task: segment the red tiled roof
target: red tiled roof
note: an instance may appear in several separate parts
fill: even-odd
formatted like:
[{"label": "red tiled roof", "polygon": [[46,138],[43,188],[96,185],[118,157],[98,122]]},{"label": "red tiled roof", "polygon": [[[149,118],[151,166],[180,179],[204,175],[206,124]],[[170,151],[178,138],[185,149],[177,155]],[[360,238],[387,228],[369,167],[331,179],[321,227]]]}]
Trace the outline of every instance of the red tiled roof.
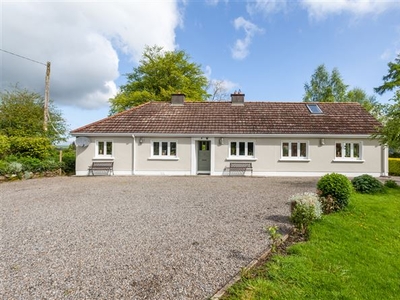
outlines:
[{"label": "red tiled roof", "polygon": [[74,130],[71,134],[98,133],[136,133],[185,134],[312,134],[372,134],[380,123],[357,103],[317,103],[324,114],[310,114],[305,102],[246,102],[241,106],[235,106],[228,102],[186,102],[181,106],[176,106],[163,102],[150,102]]}]

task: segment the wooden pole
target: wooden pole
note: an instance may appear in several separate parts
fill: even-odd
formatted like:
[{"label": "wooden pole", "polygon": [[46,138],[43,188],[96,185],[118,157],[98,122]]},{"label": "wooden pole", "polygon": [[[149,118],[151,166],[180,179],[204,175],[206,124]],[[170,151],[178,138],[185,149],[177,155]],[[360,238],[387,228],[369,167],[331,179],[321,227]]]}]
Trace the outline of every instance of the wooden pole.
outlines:
[{"label": "wooden pole", "polygon": [[[61,166],[63,156],[63,152],[64,151],[60,150],[59,155],[59,160]],[[62,174],[62,169],[60,166],[59,173],[60,177]]]},{"label": "wooden pole", "polygon": [[44,109],[44,120],[43,127],[44,131],[47,131],[48,117],[49,99],[49,94],[50,86],[49,88],[50,80],[50,69],[51,63],[49,62],[47,62],[46,69],[45,86],[45,90]]}]

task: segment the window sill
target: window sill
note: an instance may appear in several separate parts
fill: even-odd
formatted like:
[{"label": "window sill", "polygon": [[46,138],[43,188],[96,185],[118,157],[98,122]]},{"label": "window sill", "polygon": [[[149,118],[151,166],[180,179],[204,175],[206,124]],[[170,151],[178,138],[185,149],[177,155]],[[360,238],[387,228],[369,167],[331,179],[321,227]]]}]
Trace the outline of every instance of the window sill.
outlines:
[{"label": "window sill", "polygon": [[116,159],[112,156],[97,156],[92,159],[94,160],[112,160]]},{"label": "window sill", "polygon": [[148,160],[161,161],[178,161],[179,159],[179,157],[171,157],[165,156],[167,157],[157,157],[153,156],[155,157],[149,157]]},{"label": "window sill", "polygon": [[358,159],[336,159],[332,160],[332,162],[337,163],[364,163],[365,161],[366,160]]},{"label": "window sill", "polygon": [[227,156],[226,161],[257,161],[257,158],[253,157],[228,157]]},{"label": "window sill", "polygon": [[277,161],[282,162],[310,162],[311,160],[312,159],[304,158],[282,158]]}]

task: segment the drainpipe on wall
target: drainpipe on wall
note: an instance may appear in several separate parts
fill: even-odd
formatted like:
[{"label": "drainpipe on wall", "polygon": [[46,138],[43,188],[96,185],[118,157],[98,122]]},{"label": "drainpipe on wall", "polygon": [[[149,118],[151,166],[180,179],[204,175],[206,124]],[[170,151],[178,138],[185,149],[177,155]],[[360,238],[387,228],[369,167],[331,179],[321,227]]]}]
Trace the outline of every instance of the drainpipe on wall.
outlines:
[{"label": "drainpipe on wall", "polygon": [[136,154],[135,137],[133,133],[132,136],[133,140],[132,145],[132,175],[135,175],[135,162]]},{"label": "drainpipe on wall", "polygon": [[388,164],[389,155],[388,154],[389,150],[387,146],[385,145],[384,145],[380,147],[382,147],[382,171],[381,176],[387,176],[389,175]]}]

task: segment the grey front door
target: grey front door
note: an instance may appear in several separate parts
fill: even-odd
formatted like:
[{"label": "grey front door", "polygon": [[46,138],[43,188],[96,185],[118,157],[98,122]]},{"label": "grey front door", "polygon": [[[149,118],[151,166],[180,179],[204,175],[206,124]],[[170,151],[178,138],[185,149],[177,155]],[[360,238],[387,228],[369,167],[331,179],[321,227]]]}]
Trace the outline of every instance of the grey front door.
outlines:
[{"label": "grey front door", "polygon": [[197,173],[200,174],[210,174],[211,164],[210,142],[211,141],[198,141],[198,169]]}]

